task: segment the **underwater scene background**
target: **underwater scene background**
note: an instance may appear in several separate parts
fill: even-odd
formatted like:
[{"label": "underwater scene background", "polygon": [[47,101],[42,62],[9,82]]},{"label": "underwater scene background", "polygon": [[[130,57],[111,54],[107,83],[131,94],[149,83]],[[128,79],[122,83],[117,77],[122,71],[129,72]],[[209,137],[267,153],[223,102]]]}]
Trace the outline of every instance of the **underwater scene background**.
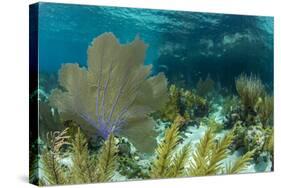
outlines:
[{"label": "underwater scene background", "polygon": [[31,104],[38,103],[39,132],[30,132],[30,182],[39,185],[69,184],[196,176],[274,171],[273,131],[273,17],[217,14],[181,11],[140,9],[45,3],[38,3],[38,10],[38,87],[30,95]]}]

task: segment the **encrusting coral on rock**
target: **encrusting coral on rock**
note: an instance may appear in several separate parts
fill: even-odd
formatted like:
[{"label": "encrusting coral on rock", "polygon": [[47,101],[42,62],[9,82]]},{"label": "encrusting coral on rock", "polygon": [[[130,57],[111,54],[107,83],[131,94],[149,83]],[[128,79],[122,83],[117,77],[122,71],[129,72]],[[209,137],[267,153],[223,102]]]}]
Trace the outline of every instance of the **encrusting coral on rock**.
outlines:
[{"label": "encrusting coral on rock", "polygon": [[[248,76],[242,73],[236,80],[236,89],[239,96],[238,100],[234,97],[227,102],[228,103],[225,107],[227,113],[226,118],[226,122],[223,122],[229,127],[234,127],[235,136],[233,144],[234,148],[243,148],[247,151],[255,150],[253,154],[255,161],[262,153],[266,152],[270,154],[270,147],[266,147],[267,143],[271,143],[270,139],[272,138],[273,117],[273,113],[274,107],[273,97],[266,92],[265,86],[260,79],[256,76],[252,75]],[[231,104],[231,108],[227,107]]]}]

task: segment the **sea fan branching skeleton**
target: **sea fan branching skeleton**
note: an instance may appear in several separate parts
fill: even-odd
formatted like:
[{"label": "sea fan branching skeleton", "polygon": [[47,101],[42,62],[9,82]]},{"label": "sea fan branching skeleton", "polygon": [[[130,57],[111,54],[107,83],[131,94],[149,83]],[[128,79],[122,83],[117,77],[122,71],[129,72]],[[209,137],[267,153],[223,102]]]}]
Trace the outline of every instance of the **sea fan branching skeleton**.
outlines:
[{"label": "sea fan branching skeleton", "polygon": [[129,44],[121,45],[112,33],[105,33],[95,39],[92,44],[88,49],[88,68],[82,68],[77,64],[63,64],[59,74],[59,84],[61,88],[54,89],[50,97],[50,102],[53,107],[57,108],[64,119],[77,121],[88,133],[101,135],[105,139],[112,133],[123,135],[129,138],[140,150],[147,151],[153,151],[153,147],[156,143],[154,138],[153,121],[148,115],[153,112],[161,108],[167,100],[167,82],[164,74],[160,73],[155,76],[150,76],[152,65],[143,65],[147,46],[141,40],[137,38]]}]

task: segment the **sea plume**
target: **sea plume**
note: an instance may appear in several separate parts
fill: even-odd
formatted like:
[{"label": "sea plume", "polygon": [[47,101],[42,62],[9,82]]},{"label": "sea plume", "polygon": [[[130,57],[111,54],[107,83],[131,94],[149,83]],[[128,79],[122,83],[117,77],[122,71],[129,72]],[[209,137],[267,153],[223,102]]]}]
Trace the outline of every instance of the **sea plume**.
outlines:
[{"label": "sea plume", "polygon": [[59,83],[60,87],[52,91],[52,93],[49,99],[52,106],[56,108],[65,120],[74,120],[80,124],[89,134],[98,134],[106,139],[111,133],[123,135],[129,138],[131,141],[139,150],[147,152],[152,151],[156,143],[154,139],[153,120],[147,115],[161,108],[167,100],[167,81],[165,76],[161,73],[153,77],[149,77],[152,65],[143,66],[147,46],[141,40],[137,38],[132,42],[125,45],[121,45],[112,33],[104,33],[94,40],[88,50],[88,68],[81,67],[77,64],[63,64],[59,72]]},{"label": "sea plume", "polygon": [[259,98],[263,98],[265,95],[266,94],[265,87],[259,77],[256,76],[251,74],[250,76],[244,75],[246,74],[242,74],[235,80],[236,88],[237,92],[241,99],[241,101],[246,109],[247,110],[251,110],[253,111],[259,99]]}]

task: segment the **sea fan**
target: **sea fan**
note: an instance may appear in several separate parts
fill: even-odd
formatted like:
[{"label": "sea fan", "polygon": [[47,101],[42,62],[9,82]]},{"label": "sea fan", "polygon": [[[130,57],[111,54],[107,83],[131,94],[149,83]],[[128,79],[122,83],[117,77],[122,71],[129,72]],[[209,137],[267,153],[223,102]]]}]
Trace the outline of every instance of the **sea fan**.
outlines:
[{"label": "sea fan", "polygon": [[147,115],[161,108],[167,100],[167,82],[165,76],[161,73],[153,77],[149,77],[152,66],[150,65],[144,66],[143,63],[147,46],[138,37],[131,44],[121,45],[112,33],[105,33],[95,39],[92,44],[88,49],[88,69],[79,67],[79,64],[63,64],[59,73],[59,80],[60,88],[53,90],[49,99],[52,106],[56,108],[65,120],[76,120],[89,134],[99,134],[105,139],[112,133],[123,135],[129,138],[132,142],[139,150],[147,152],[152,151],[156,143],[154,138],[155,134],[153,130],[153,120]]}]

